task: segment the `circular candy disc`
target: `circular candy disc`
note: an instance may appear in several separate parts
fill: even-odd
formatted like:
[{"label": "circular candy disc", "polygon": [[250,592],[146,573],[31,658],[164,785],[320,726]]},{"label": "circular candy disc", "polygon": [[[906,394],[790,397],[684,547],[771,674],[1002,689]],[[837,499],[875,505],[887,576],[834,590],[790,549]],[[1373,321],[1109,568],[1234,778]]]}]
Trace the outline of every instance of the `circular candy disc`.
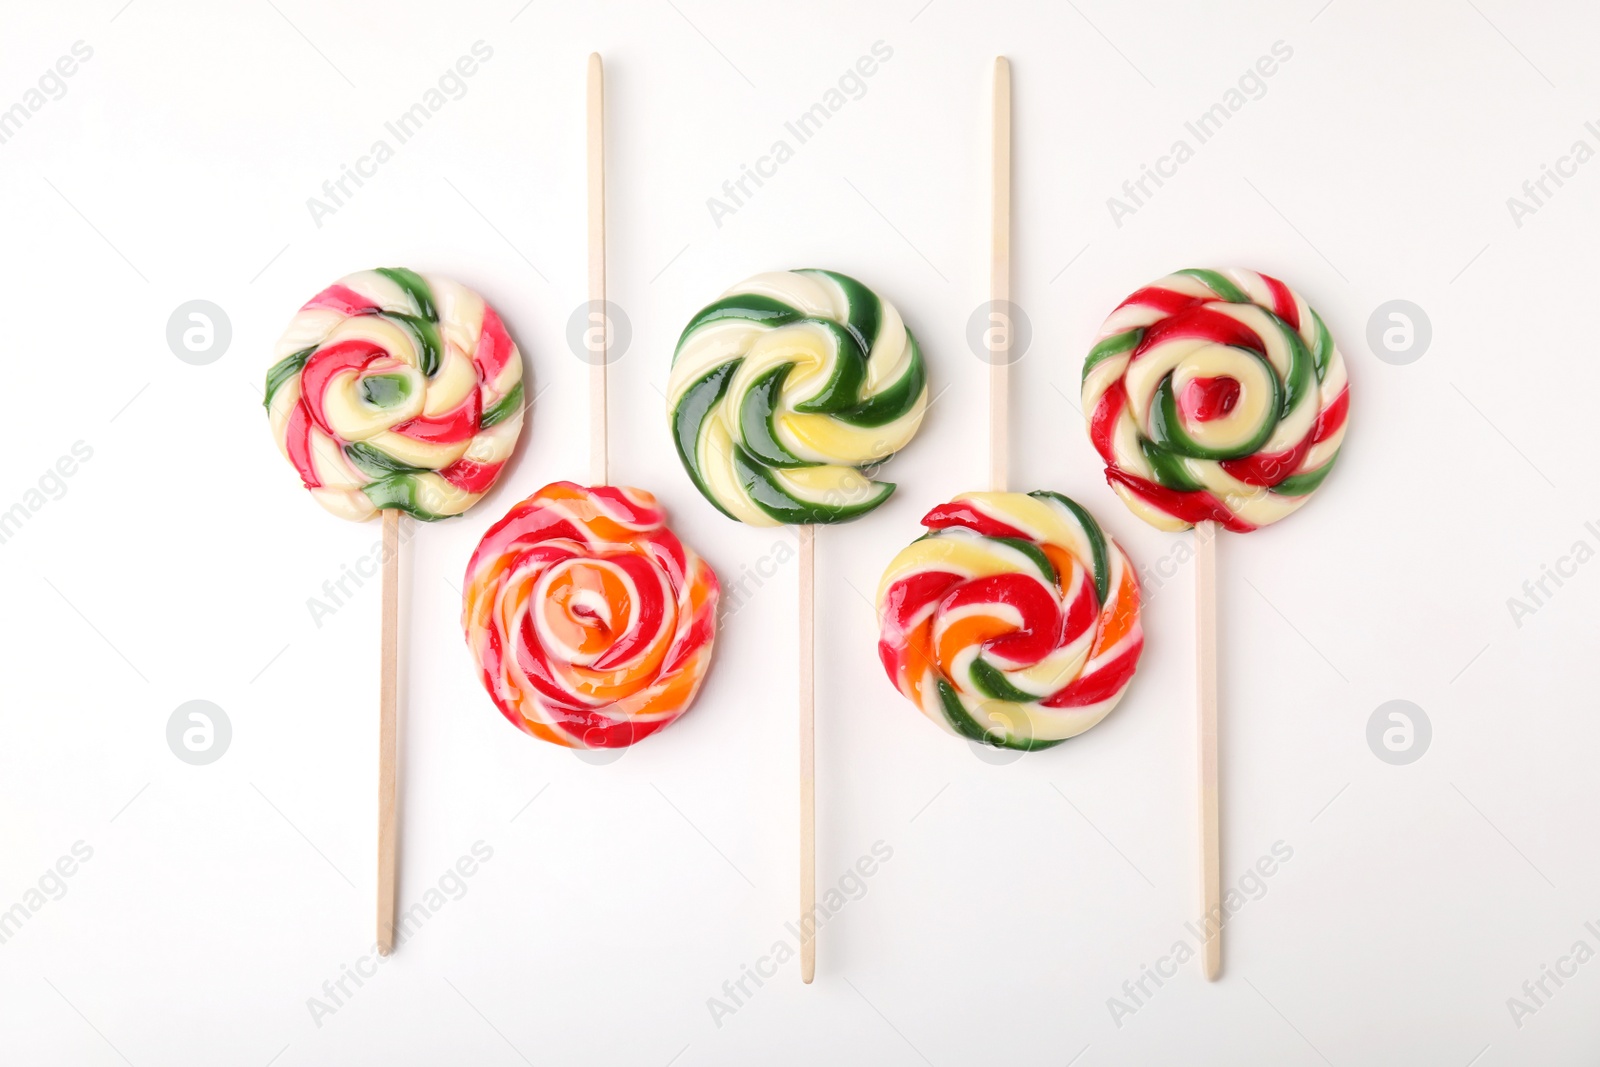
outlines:
[{"label": "circular candy disc", "polygon": [[825,270],[762,273],[735,287],[694,316],[679,340],[670,375],[668,409],[678,453],[696,486],[721,512],[755,526],[844,522],[866,513],[890,497],[895,485],[871,480],[862,470],[881,463],[907,444],[918,429],[927,405],[926,371],[918,345],[894,308],[856,280]]},{"label": "circular candy disc", "polygon": [[1209,519],[1241,533],[1277,521],[1303,505],[1333,467],[1347,426],[1348,386],[1342,358],[1319,315],[1282,282],[1254,271],[1182,270],[1133,293],[1108,317],[1084,365],[1083,398],[1091,439],[1105,461],[1109,483],[1136,514],[1160,529],[1180,530]]},{"label": "circular candy disc", "polygon": [[1143,646],[1138,582],[1128,558],[1083,508],[1059,493],[967,493],[930,511],[922,521],[930,532],[901,551],[887,569],[879,586],[880,655],[891,681],[930,719],[953,734],[1000,747],[1027,750],[1051,747],[1094,726],[1114,708],[1133,676]]},{"label": "circular candy disc", "polygon": [[522,359],[497,314],[474,292],[452,281],[388,268],[351,274],[319,293],[299,311],[276,346],[276,362],[267,373],[265,402],[278,445],[319,503],[336,515],[360,522],[381,509],[400,509],[421,520],[436,520],[464,512],[490,488],[512,451],[523,423]]},{"label": "circular candy disc", "polygon": [[650,492],[618,487],[589,488],[557,481],[521,502],[487,532],[468,563],[463,596],[463,628],[486,690],[507,719],[532,736],[571,748],[615,748],[634,744],[677,719],[693,701],[711,659],[719,584],[709,565],[675,538]]}]

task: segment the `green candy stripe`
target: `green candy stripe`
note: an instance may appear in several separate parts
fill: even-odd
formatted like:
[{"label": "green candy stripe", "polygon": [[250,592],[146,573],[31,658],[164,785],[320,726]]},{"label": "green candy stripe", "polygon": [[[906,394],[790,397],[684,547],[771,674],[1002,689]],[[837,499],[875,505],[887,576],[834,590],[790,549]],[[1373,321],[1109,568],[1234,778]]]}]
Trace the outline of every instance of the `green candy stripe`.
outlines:
[{"label": "green candy stripe", "polygon": [[524,395],[523,385],[520,379],[510,392],[483,412],[480,422],[480,430],[487,430],[517,413],[521,407]]},{"label": "green candy stripe", "polygon": [[815,397],[795,405],[795,410],[806,413],[825,414],[838,414],[859,405],[861,389],[865,381],[868,349],[862,346],[857,335],[839,324],[826,320],[810,320],[831,335],[837,352],[832,375]]},{"label": "green candy stripe", "polygon": [[[1022,751],[1035,751],[1047,749],[1059,744],[1065,739],[1049,740],[1038,740],[1030,738],[1018,738],[1012,735],[988,731],[969,714],[952,686],[941,677],[937,682],[942,711],[953,729],[959,734],[971,740],[999,748]],[[1029,696],[1027,701],[1033,701],[1033,697]]]},{"label": "green candy stripe", "polygon": [[1330,333],[1320,315],[1313,309],[1311,314],[1316,327],[1316,346],[1312,354],[1317,382],[1321,383],[1325,378],[1331,353],[1334,349]]},{"label": "green candy stripe", "polygon": [[902,417],[918,403],[927,386],[926,369],[920,347],[908,328],[906,334],[910,355],[907,368],[899,380],[855,406],[835,413],[835,417],[848,424],[860,427],[874,427],[888,424]]},{"label": "green candy stripe", "polygon": [[990,699],[1025,704],[1033,703],[1039,699],[1037,695],[1028,693],[1011,684],[1002,671],[985,660],[981,656],[974,659],[970,671],[970,677],[974,688],[985,697]]},{"label": "green candy stripe", "polygon": [[410,474],[423,473],[425,469],[402,463],[380,449],[364,442],[355,442],[343,446],[343,452],[353,465],[371,478],[381,479],[390,475],[400,473]]},{"label": "green candy stripe", "polygon": [[807,466],[808,462],[793,454],[777,438],[773,424],[773,417],[783,385],[795,365],[786,363],[775,367],[755,380],[739,404],[741,436],[747,449],[756,460],[770,467],[795,468]]},{"label": "green candy stripe", "polygon": [[1271,488],[1272,492],[1287,496],[1302,496],[1310,494],[1317,488],[1331,471],[1338,456],[1337,451],[1325,464],[1311,471],[1289,476]]},{"label": "green candy stripe", "polygon": [[1054,565],[1040,548],[1033,542],[1018,538],[996,537],[991,540],[1008,546],[1028,558],[1035,566],[1046,583],[1053,585],[1059,585],[1060,578]]},{"label": "green candy stripe", "polygon": [[1001,739],[991,737],[990,733],[977,723],[969,714],[951,685],[942,678],[938,678],[937,685],[942,710],[947,720],[955,731],[968,739],[1001,747],[1006,747]]},{"label": "green candy stripe", "polygon": [[846,325],[856,337],[864,355],[868,355],[877,339],[882,319],[881,301],[873,291],[851,277],[835,272],[817,269],[803,269],[793,272],[799,274],[822,275],[836,283],[846,296],[848,308]]},{"label": "green candy stripe", "polygon": [[694,316],[680,335],[676,350],[681,350],[689,336],[705,325],[722,320],[739,319],[771,327],[789,324],[804,317],[800,311],[776,299],[756,294],[737,294],[717,301],[704,308]]},{"label": "green candy stripe", "polygon": [[1183,491],[1197,491],[1205,487],[1191,476],[1184,464],[1184,457],[1141,435],[1138,440],[1140,451],[1154,474],[1157,483],[1167,488]]},{"label": "green candy stripe", "polygon": [[881,505],[895,491],[895,483],[871,481],[872,493],[859,502],[815,503],[795,498],[778,484],[769,467],[762,464],[739,444],[735,443],[732,461],[739,479],[753,501],[761,510],[781,524],[824,524],[848,521],[863,515]]},{"label": "green candy stripe", "polygon": [[1280,413],[1285,416],[1299,405],[1313,397],[1316,389],[1314,362],[1312,356],[1298,332],[1269,310],[1268,315],[1280,329],[1289,348],[1291,361],[1289,370],[1284,380]]},{"label": "green candy stripe", "polygon": [[418,273],[405,268],[376,268],[374,272],[388,279],[401,288],[416,311],[412,313],[376,309],[367,313],[380,315],[399,324],[413,336],[419,353],[419,370],[430,378],[439,370],[443,346],[438,327],[439,317],[430,286]]},{"label": "green candy stripe", "polygon": [[1142,339],[1145,331],[1143,326],[1105,338],[1097,343],[1091,350],[1085,361],[1081,378],[1086,380],[1094,368],[1100,363],[1114,356],[1132,351]]},{"label": "green candy stripe", "polygon": [[438,314],[432,297],[431,288],[419,274],[406,268],[376,268],[375,272],[392,281],[404,291],[417,309],[417,314],[430,323],[438,323]]},{"label": "green candy stripe", "polygon": [[734,518],[709,489],[699,459],[698,445],[703,424],[722,400],[740,362],[736,360],[715,367],[687,389],[672,413],[673,440],[681,461],[696,487],[706,499],[725,515]]},{"label": "green candy stripe", "polygon": [[270,367],[266,376],[263,406],[270,409],[273,398],[278,389],[289,380],[297,376],[311,355],[317,350],[314,346],[296,352]]},{"label": "green candy stripe", "polygon": [[1101,527],[1089,512],[1073,500],[1060,493],[1047,490],[1039,490],[1029,493],[1033,497],[1054,502],[1066,508],[1076,519],[1090,544],[1093,568],[1093,577],[1099,605],[1103,606],[1109,598],[1110,566],[1109,543]]},{"label": "green candy stripe", "polygon": [[419,490],[416,481],[417,473],[398,472],[377,479],[363,487],[362,491],[378,509],[395,509],[403,511],[419,520],[433,522],[452,517],[431,512],[421,507],[418,502]]},{"label": "green candy stripe", "polygon": [[1214,292],[1218,298],[1231,303],[1246,304],[1253,303],[1248,296],[1223,274],[1215,270],[1198,268],[1187,268],[1174,273],[1198,279]]}]

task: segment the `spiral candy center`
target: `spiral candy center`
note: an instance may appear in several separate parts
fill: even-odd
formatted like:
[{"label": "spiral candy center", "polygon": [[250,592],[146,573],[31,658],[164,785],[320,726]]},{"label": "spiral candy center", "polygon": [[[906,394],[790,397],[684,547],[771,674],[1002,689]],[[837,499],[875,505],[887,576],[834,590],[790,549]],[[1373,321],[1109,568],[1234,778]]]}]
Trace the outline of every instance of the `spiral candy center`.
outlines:
[{"label": "spiral candy center", "polygon": [[929,718],[950,732],[999,747],[1027,749],[1050,747],[1093,726],[1116,705],[1131,678],[1142,648],[1138,586],[1126,557],[1081,507],[1057,493],[969,493],[930,511],[922,522],[931,532],[901,552],[886,571],[879,590],[880,655],[892,681]]},{"label": "spiral candy center", "polygon": [[495,312],[476,294],[455,283],[401,269],[380,269],[351,275],[322,291],[302,308],[278,343],[278,361],[267,374],[266,403],[277,443],[316,499],[332,512],[359,521],[381,509],[400,509],[426,521],[460,514],[492,486],[515,444],[522,422],[522,358]]},{"label": "spiral candy center", "polygon": [[1280,281],[1254,272],[1192,270],[1176,273],[1131,295],[1108,319],[1085,365],[1083,391],[1091,438],[1105,460],[1109,482],[1136,513],[1158,527],[1177,530],[1207,519],[1244,532],[1278,520],[1301,506],[1331,470],[1343,438],[1349,393],[1342,358],[1318,315]]},{"label": "spiral candy center", "polygon": [[462,623],[486,688],[506,718],[531,735],[568,747],[619,747],[634,743],[677,718],[689,705],[709,664],[719,589],[715,575],[665,527],[653,497],[641,490],[553,483],[521,503],[486,533],[468,568]]},{"label": "spiral candy center", "polygon": [[679,341],[670,377],[668,404],[677,452],[698,489],[725,514],[752,525],[848,521],[877,507],[893,492],[893,484],[873,481],[864,471],[901,449],[918,429],[928,399],[921,351],[895,310],[860,283],[837,273],[810,270],[757,275],[696,314]]}]

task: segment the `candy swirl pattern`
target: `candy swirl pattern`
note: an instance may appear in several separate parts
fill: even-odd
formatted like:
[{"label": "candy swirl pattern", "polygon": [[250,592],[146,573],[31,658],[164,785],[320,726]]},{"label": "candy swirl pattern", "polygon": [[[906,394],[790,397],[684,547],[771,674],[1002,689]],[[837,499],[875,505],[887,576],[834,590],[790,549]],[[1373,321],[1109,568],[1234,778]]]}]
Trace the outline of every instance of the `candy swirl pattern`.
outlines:
[{"label": "candy swirl pattern", "polygon": [[615,748],[631,745],[676,720],[692,703],[711,660],[719,585],[713,570],[667,528],[653,494],[638,489],[615,487],[588,488],[557,481],[518,504],[486,533],[467,566],[463,601],[463,628],[484,685],[504,717],[533,737],[571,748]]},{"label": "candy swirl pattern", "polygon": [[497,314],[478,294],[454,282],[401,269],[382,268],[349,275],[317,294],[297,313],[277,345],[275,362],[266,377],[265,403],[278,446],[319,503],[340,517],[363,522],[382,509],[399,509],[421,520],[435,520],[463,513],[490,488],[514,448],[523,422],[522,358]]},{"label": "candy swirl pattern", "polygon": [[1042,491],[1030,493],[971,492],[934,508],[921,520],[930,532],[901,551],[887,569],[879,586],[880,657],[892,682],[929,719],[953,734],[998,747],[1031,751],[1051,747],[1096,725],[1116,706],[1134,674],[1143,646],[1138,579],[1127,557],[1083,508],[1061,494]]},{"label": "candy swirl pattern", "polygon": [[895,485],[870,479],[862,469],[881,463],[907,444],[920,426],[927,404],[926,371],[918,344],[894,308],[852,277],[820,269],[760,274],[735,287],[695,315],[682,334],[674,356],[668,391],[668,410],[678,454],[696,486],[721,512],[756,526],[843,522],[872,511],[892,494]]},{"label": "candy swirl pattern", "polygon": [[1276,279],[1250,270],[1182,270],[1133,293],[1108,317],[1084,365],[1083,402],[1093,443],[1105,462],[1108,481],[1134,512],[1159,529],[1182,530],[1207,519],[1242,533],[1278,521],[1302,506],[1332,470],[1344,436],[1348,410],[1348,383],[1343,360],[1322,319],[1300,296]]}]

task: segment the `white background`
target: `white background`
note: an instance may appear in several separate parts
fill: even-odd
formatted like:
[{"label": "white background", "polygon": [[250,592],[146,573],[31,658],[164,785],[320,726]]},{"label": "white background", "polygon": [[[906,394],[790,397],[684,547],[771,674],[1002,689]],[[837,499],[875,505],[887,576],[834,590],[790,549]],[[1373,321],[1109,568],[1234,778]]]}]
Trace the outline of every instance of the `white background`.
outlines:
[{"label": "white background", "polygon": [[[1600,962],[1587,963],[1518,1027],[1506,1003],[1600,921],[1595,626],[1600,567],[1586,564],[1518,627],[1506,599],[1595,533],[1593,300],[1600,164],[1588,164],[1518,228],[1505,199],[1592,133],[1594,12],[1487,0],[1249,4],[808,3],[802,7],[682,0],[604,4],[201,2],[99,0],[85,5],[7,5],[0,42],[0,109],[81,39],[94,55],[0,152],[8,357],[2,511],[81,440],[94,454],[0,551],[6,686],[0,717],[0,909],[13,905],[80,839],[94,854],[0,951],[0,1061],[10,1064],[908,1064],[1579,1064],[1600,1053]],[[984,479],[983,367],[963,335],[987,288],[987,72],[1003,51],[1016,76],[1015,292],[1035,331],[1014,378],[1014,484],[1074,495],[1148,568],[1184,542],[1135,521],[1107,488],[1075,408],[1081,359],[1102,316],[1132,289],[1177,267],[1247,265],[1288,279],[1325,317],[1349,361],[1354,415],[1340,467],[1302,514],[1221,546],[1223,867],[1232,884],[1279,840],[1294,852],[1227,929],[1223,980],[1207,985],[1193,961],[1128,1015],[1108,1004],[1196,918],[1190,567],[1147,593],[1145,659],[1124,703],[1074,743],[997,767],[918,717],[881,675],[868,596],[925,509]],[[411,905],[480,839],[494,856],[383,969],[318,1026],[306,1002],[371,950],[373,913],[378,592],[373,583],[318,629],[306,603],[378,538],[315,507],[272,445],[258,393],[273,341],[300,302],[346,271],[398,264],[453,276],[485,293],[511,326],[541,398],[501,484],[466,519],[420,528],[405,557],[402,905]],[[669,446],[661,396],[675,335],[693,311],[750,272],[819,265],[857,275],[897,305],[924,343],[938,400],[917,440],[888,468],[900,491],[864,522],[822,530],[819,548],[819,878],[826,887],[881,839],[894,855],[822,933],[817,984],[803,988],[793,960],[718,1027],[706,1002],[783,937],[796,900],[793,534],[735,526],[699,499]],[[477,537],[514,502],[552,479],[587,477],[585,366],[566,347],[566,320],[584,298],[583,73],[591,49],[608,62],[611,296],[631,318],[633,342],[612,377],[614,479],[650,489],[730,586],[765,561],[785,560],[723,623],[706,689],[683,721],[602,767],[517,734],[481,693],[458,629],[458,579]],[[396,157],[319,228],[305,206],[480,39],[494,56]],[[1119,228],[1105,205],[1280,40],[1294,52],[1254,99]],[[720,229],[705,205],[881,39],[894,57]],[[214,700],[232,720],[232,747],[212,766],[186,766],[167,749],[166,720],[189,699]],[[1366,745],[1367,719],[1389,699],[1413,700],[1433,722],[1432,747],[1409,767],[1382,763]],[[164,339],[171,311],[197,297],[226,309],[232,347],[209,367],[179,362]],[[1426,309],[1433,345],[1410,366],[1379,362],[1365,341],[1373,309],[1399,297]]]}]

